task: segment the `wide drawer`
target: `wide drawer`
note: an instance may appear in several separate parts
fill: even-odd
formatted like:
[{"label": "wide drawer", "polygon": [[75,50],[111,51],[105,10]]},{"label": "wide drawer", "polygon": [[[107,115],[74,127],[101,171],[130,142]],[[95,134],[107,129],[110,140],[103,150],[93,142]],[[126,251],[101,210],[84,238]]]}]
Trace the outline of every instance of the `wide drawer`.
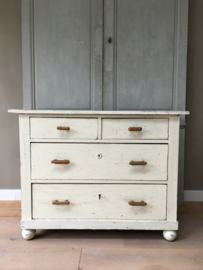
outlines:
[{"label": "wide drawer", "polygon": [[154,119],[150,118],[152,119],[103,119],[102,122],[102,139],[113,139],[118,140],[116,139],[135,140],[143,140],[168,139],[168,119]]},{"label": "wide drawer", "polygon": [[166,219],[166,185],[121,185],[107,184],[105,185],[95,184],[32,184],[32,195],[33,217],[35,219],[46,219],[44,218],[54,219],[58,218],[62,219],[66,218],[73,219],[75,218],[80,219],[119,219],[162,220]]},{"label": "wide drawer", "polygon": [[123,144],[86,144],[44,143],[31,143],[31,171],[32,179],[58,180],[63,179],[63,180],[70,179],[72,180],[79,179],[83,180],[88,179],[97,180],[101,179],[106,180],[167,180],[167,167],[168,145],[144,144],[133,145]]},{"label": "wide drawer", "polygon": [[31,134],[31,138],[36,139],[92,139],[97,139],[98,135],[97,124],[97,119],[95,118],[86,118],[88,119],[82,118],[37,118],[32,117],[30,120]]}]

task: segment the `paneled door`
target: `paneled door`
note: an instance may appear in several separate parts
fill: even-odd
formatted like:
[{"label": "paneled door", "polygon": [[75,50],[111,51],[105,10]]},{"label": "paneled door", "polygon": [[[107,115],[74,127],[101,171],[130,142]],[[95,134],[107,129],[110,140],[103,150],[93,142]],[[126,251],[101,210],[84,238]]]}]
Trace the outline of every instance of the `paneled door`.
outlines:
[{"label": "paneled door", "polygon": [[[154,110],[171,110],[173,99],[173,69],[175,10],[175,0],[143,0],[120,0],[116,1],[108,0],[105,3],[105,10],[112,10],[112,14],[113,20],[108,18],[108,13],[106,13],[105,22],[108,26],[105,32],[107,40],[108,35],[112,37],[112,43],[105,46],[105,74],[107,78],[111,77],[111,80],[105,78],[104,91],[104,109],[127,110],[140,110],[145,109]],[[109,86],[113,92],[110,97]],[[109,51],[109,46],[113,47]]]},{"label": "paneled door", "polygon": [[173,110],[177,109],[181,110],[185,110],[185,92],[186,70],[187,34],[187,0],[104,0],[104,99],[103,108],[106,110]]},{"label": "paneled door", "polygon": [[[24,109],[64,109],[95,110],[185,110],[186,84],[187,29],[188,19],[188,0],[22,0],[23,70]],[[181,119],[179,177],[180,188],[179,197],[183,199],[184,143],[184,133],[185,120],[184,115]]]},{"label": "paneled door", "polygon": [[22,20],[24,72],[24,107],[28,108],[32,107],[36,109],[79,109],[88,110],[93,109],[97,110],[102,109],[102,71],[103,9],[103,0],[22,0]]}]

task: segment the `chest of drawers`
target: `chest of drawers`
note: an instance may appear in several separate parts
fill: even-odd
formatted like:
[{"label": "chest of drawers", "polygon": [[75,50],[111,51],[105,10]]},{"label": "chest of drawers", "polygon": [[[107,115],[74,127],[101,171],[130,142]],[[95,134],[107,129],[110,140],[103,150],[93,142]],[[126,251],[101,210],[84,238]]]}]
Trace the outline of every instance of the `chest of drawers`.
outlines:
[{"label": "chest of drawers", "polygon": [[94,111],[26,111],[11,110],[8,112],[19,113],[21,169],[22,213],[21,225],[23,237],[28,240],[34,237],[37,229],[89,229],[162,230],[166,240],[173,241],[176,237],[178,228],[177,213],[177,187],[180,114],[187,114],[187,112],[126,111],[122,112]]}]

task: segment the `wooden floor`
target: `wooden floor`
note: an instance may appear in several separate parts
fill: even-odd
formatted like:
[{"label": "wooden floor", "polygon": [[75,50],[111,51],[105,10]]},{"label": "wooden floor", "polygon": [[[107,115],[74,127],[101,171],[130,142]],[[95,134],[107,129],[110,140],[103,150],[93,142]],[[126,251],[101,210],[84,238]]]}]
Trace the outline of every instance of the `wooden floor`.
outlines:
[{"label": "wooden floor", "polygon": [[35,270],[112,270],[203,270],[203,203],[186,203],[184,207],[179,209],[179,217],[180,225],[177,242],[168,242],[164,240],[160,231],[92,231],[56,230],[38,230],[35,239],[28,241],[23,240],[21,236],[21,231],[19,227],[20,217],[18,217],[18,207],[12,207],[12,203],[8,204],[4,202],[0,202],[0,270]]}]

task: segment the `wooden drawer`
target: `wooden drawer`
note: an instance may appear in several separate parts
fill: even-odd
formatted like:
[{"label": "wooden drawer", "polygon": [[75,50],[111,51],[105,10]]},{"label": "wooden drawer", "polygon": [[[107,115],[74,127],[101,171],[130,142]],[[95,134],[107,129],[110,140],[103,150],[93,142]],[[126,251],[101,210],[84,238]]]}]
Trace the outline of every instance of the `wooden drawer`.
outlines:
[{"label": "wooden drawer", "polygon": [[[69,180],[81,179],[83,180],[88,179],[97,180],[101,179],[106,180],[167,180],[167,167],[168,145],[144,144],[131,145],[127,144],[87,144],[43,143],[31,143],[31,165],[32,179],[62,180],[71,179]],[[147,163],[147,165],[129,165],[131,161],[140,162],[138,161],[143,161]],[[50,162],[60,162],[65,160],[69,160],[70,164],[55,164]]]},{"label": "wooden drawer", "polygon": [[[168,119],[154,119],[150,118],[152,119],[103,119],[102,122],[102,139],[113,139],[118,140],[116,139],[135,140],[143,140],[168,139]],[[135,128],[139,130],[140,131],[133,131],[132,127],[133,128]],[[130,129],[132,131],[129,131],[129,127]]]},{"label": "wooden drawer", "polygon": [[[95,118],[82,118],[84,119],[78,118],[35,118],[31,117],[30,120],[31,134],[31,138],[36,139],[92,139],[97,139],[98,135],[97,124],[97,119]],[[65,129],[70,128],[67,130],[63,130],[64,127]]]},{"label": "wooden drawer", "polygon": [[[166,185],[140,185],[106,184],[104,185],[96,184],[32,184],[32,195],[33,217],[35,219],[54,219],[58,218],[63,219],[67,218],[72,219],[76,218],[79,219],[119,219],[162,220],[166,219]],[[135,204],[144,201],[147,205],[143,206],[129,205],[129,201],[134,201]],[[51,203],[57,199],[59,203],[69,201],[69,204],[61,205],[53,204]]]}]

